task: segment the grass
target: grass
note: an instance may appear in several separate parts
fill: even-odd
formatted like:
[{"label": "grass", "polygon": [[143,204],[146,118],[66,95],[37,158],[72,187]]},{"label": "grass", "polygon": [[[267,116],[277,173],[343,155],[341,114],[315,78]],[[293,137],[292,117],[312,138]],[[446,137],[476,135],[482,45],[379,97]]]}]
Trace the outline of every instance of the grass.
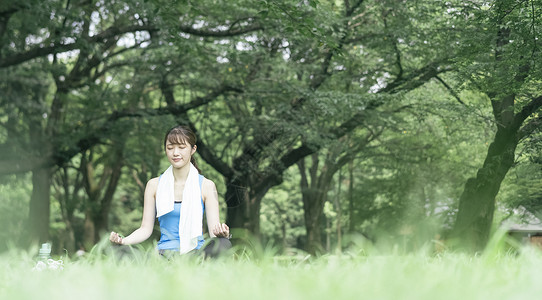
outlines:
[{"label": "grass", "polygon": [[265,252],[258,256],[242,255],[235,259],[205,260],[198,258],[184,258],[168,261],[150,252],[119,260],[94,253],[83,259],[64,262],[64,270],[31,271],[35,263],[31,254],[10,252],[0,256],[0,299],[251,299],[455,299],[537,299],[542,293],[541,277],[542,273],[542,252],[531,248],[522,248],[519,253],[503,253],[499,251],[490,251],[477,256],[453,253],[445,253],[438,255],[428,255],[422,252],[415,254],[385,254],[376,252],[361,254],[344,253],[340,255],[329,255],[312,259],[306,256],[280,257]]}]

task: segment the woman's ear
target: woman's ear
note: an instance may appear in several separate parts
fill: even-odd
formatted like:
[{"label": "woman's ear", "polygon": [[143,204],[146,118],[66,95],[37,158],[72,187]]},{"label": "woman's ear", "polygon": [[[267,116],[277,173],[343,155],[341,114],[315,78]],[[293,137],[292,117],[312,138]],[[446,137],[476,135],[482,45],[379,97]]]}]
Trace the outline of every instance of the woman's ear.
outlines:
[{"label": "woman's ear", "polygon": [[192,147],[191,154],[192,155],[196,152],[197,146],[195,145]]}]

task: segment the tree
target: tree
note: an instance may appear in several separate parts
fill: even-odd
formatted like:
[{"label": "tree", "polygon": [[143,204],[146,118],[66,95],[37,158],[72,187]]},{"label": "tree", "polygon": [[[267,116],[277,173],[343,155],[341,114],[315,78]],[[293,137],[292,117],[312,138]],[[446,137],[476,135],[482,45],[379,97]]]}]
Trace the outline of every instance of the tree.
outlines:
[{"label": "tree", "polygon": [[[51,181],[54,166],[61,166],[75,155],[81,147],[89,147],[84,144],[85,139],[73,133],[82,127],[81,123],[64,124],[70,108],[74,108],[71,92],[87,86],[120,62],[114,59],[131,47],[121,47],[119,41],[122,35],[128,32],[149,29],[130,14],[122,15],[122,8],[116,3],[111,3],[107,8],[110,14],[100,16],[100,9],[105,9],[106,5],[87,3],[73,3],[61,1],[29,2],[14,4],[2,13],[3,19],[2,43],[0,65],[6,73],[16,74],[10,82],[11,88],[15,82],[19,82],[22,93],[32,88],[24,82],[21,72],[38,68],[43,70],[40,77],[32,77],[44,87],[40,90],[22,97],[9,112],[15,118],[20,115],[19,122],[9,121],[3,124],[6,131],[11,133],[3,146],[15,144],[9,156],[1,162],[3,174],[32,171],[33,175],[33,192],[31,200],[29,216],[29,230],[31,239],[47,240],[49,224],[49,204]],[[67,66],[66,59],[73,58],[71,66]],[[2,104],[9,99],[9,94],[2,98]],[[34,14],[35,18],[26,18],[30,14]],[[61,52],[69,58],[60,57]],[[70,137],[74,139],[66,144]]]},{"label": "tree", "polygon": [[518,153],[514,167],[507,175],[503,183],[503,187],[499,193],[498,198],[501,205],[501,209],[507,209],[504,213],[505,218],[512,217],[519,217],[507,212],[520,212],[520,216],[524,221],[533,222],[529,217],[535,215],[538,219],[542,218],[542,188],[541,184],[542,172],[542,157],[540,133],[536,133],[525,139],[518,147]]},{"label": "tree", "polygon": [[[225,195],[228,206],[228,222],[232,227],[245,228],[257,235],[259,231],[259,213],[263,197],[270,188],[281,183],[283,172],[301,159],[320,150],[327,141],[339,139],[358,127],[373,111],[393,95],[418,88],[439,74],[448,70],[448,58],[452,52],[433,53],[427,49],[429,62],[413,58],[419,49],[410,53],[408,43],[417,32],[400,31],[406,39],[400,47],[393,42],[401,39],[394,35],[392,42],[377,42],[391,34],[395,28],[404,28],[409,19],[407,6],[392,14],[385,4],[373,6],[360,1],[350,4],[321,3],[320,10],[291,6],[289,17],[310,19],[324,30],[333,43],[319,47],[310,38],[295,31],[289,32],[280,27],[268,27],[249,38],[242,38],[234,43],[246,43],[251,51],[240,52],[236,51],[228,52],[222,71],[229,81],[240,82],[239,92],[226,96],[223,102],[215,102],[198,113],[209,121],[207,126],[199,126],[187,115],[182,118],[199,132],[198,150],[202,158],[225,177],[227,190]],[[385,28],[386,34],[378,34],[369,29],[366,33],[353,22],[362,15],[365,22]],[[339,82],[359,83],[362,79],[364,84],[347,93]],[[338,98],[352,107],[346,113],[335,108]],[[226,130],[220,128],[228,120],[234,120],[233,124],[225,126]],[[364,63],[365,50],[371,55],[371,59]],[[380,21],[383,13],[391,21],[385,22]],[[288,7],[289,3],[278,5],[278,10]],[[224,134],[210,135],[211,130]],[[360,43],[365,37],[368,42]]]},{"label": "tree", "polygon": [[332,186],[332,179],[337,172],[345,165],[350,162],[368,145],[380,134],[374,131],[369,130],[366,134],[357,140],[346,137],[342,138],[327,149],[322,165],[320,165],[319,153],[315,153],[310,156],[312,160],[310,168],[306,168],[305,159],[301,159],[297,164],[301,177],[300,181],[304,212],[305,221],[305,225],[307,233],[306,250],[312,254],[323,252],[322,235],[323,214],[325,204],[328,200],[328,193]]},{"label": "tree", "polygon": [[460,198],[459,207],[452,237],[461,241],[462,246],[472,251],[478,251],[484,248],[488,240],[494,216],[496,196],[507,173],[514,164],[517,146],[523,139],[539,129],[540,119],[538,113],[542,104],[542,97],[536,89],[540,79],[540,71],[534,66],[540,63],[540,53],[538,43],[539,30],[535,24],[539,24],[539,4],[534,1],[496,1],[487,6],[481,5],[480,9],[473,12],[476,22],[485,29],[475,37],[480,46],[475,48],[477,52],[466,59],[465,63],[476,63],[463,69],[473,73],[467,78],[477,87],[486,94],[491,103],[496,129],[494,138],[488,149],[483,166],[478,169],[476,176],[467,180],[464,190]]},{"label": "tree", "polygon": [[[2,120],[3,134],[6,138],[0,147],[0,151],[6,154],[0,162],[0,172],[4,174],[32,172],[34,185],[29,216],[29,235],[31,239],[47,240],[49,224],[50,178],[56,167],[61,167],[73,158],[110,137],[110,129],[118,120],[128,117],[168,114],[170,110],[164,110],[159,107],[136,109],[121,98],[103,99],[111,86],[117,90],[127,89],[112,78],[118,70],[126,66],[142,67],[136,64],[138,56],[129,56],[130,52],[145,53],[169,45],[163,42],[168,36],[170,30],[210,36],[225,36],[245,33],[260,28],[253,22],[232,25],[226,30],[221,29],[219,24],[197,29],[189,21],[177,22],[172,28],[164,27],[163,19],[156,15],[158,2],[118,1],[73,3],[69,1],[23,1],[6,6],[0,13],[0,67],[4,84],[2,90],[6,91],[0,101],[9,118]],[[186,110],[205,104],[197,102],[177,107],[177,110]],[[20,101],[14,102],[8,101],[16,97]],[[103,94],[92,94],[100,89]],[[80,120],[93,120],[85,124]],[[105,104],[107,108],[105,115],[103,108]]]},{"label": "tree", "polygon": [[[52,174],[58,188],[54,191],[63,197],[65,219],[70,222],[69,198],[78,199],[74,194],[80,183],[86,182],[86,204],[99,203],[92,210],[87,206],[87,219],[99,231],[107,227],[107,215],[118,180],[132,176],[140,194],[146,180],[160,173],[160,150],[154,143],[163,137],[148,137],[152,146],[144,145],[144,135],[154,135],[176,122],[188,124],[197,131],[199,156],[225,179],[228,224],[259,234],[262,202],[268,191],[284,181],[283,175],[292,166],[299,164],[303,181],[307,231],[312,238],[316,236],[333,174],[354,157],[363,157],[393,173],[395,181],[383,182],[389,193],[370,190],[367,203],[351,203],[356,210],[379,197],[399,198],[398,191],[391,186],[399,180],[401,188],[415,183],[401,178],[416,174],[407,169],[413,165],[407,158],[388,164],[366,155],[396,155],[403,145],[398,139],[410,145],[424,144],[395,130],[391,121],[407,106],[403,102],[408,96],[424,102],[433,85],[439,85],[462,104],[461,89],[478,89],[494,99],[494,109],[501,125],[508,118],[507,93],[498,90],[499,86],[523,85],[512,93],[519,101],[513,113],[527,122],[521,134],[534,130],[539,99],[529,104],[521,99],[538,99],[534,87],[539,76],[535,68],[522,69],[513,81],[494,80],[510,61],[525,67],[538,53],[529,22],[515,18],[529,10],[504,9],[502,18],[488,19],[494,10],[474,2],[450,1],[308,1],[222,1],[175,2],[161,0],[120,2],[20,1],[0,10],[0,110],[5,116],[0,119],[0,174],[32,172],[34,186],[31,208],[32,238],[47,238],[49,200]],[[368,138],[372,145],[360,138],[342,153],[334,145],[357,135]],[[520,35],[530,47],[534,56],[515,55]],[[488,30],[477,34],[479,24],[507,24],[502,31]],[[78,172],[74,180],[59,180],[71,166]],[[490,61],[487,46],[495,44],[498,39],[497,55]],[[111,173],[109,188],[97,178]],[[411,151],[412,162],[428,157]],[[23,22],[32,11],[37,15],[29,22]],[[467,76],[473,85],[459,85]],[[60,188],[60,184],[73,184],[73,189]],[[306,167],[309,157],[313,157],[313,166]],[[357,169],[355,173],[357,183],[362,177]],[[456,80],[449,74],[453,71],[458,75]],[[395,207],[388,212],[398,213]]]},{"label": "tree", "polygon": [[[76,217],[76,213],[84,202],[82,199],[83,181],[81,177],[81,173],[75,166],[68,164],[61,167],[54,175],[52,179],[53,184],[52,185],[53,190],[52,194],[53,198],[57,200],[59,204],[61,217],[65,227],[65,231],[63,233],[63,237],[60,242],[62,248],[67,250],[68,253],[75,253],[78,242],[76,235],[77,231],[82,232],[82,227],[79,223]],[[76,230],[80,227],[81,230]]]}]

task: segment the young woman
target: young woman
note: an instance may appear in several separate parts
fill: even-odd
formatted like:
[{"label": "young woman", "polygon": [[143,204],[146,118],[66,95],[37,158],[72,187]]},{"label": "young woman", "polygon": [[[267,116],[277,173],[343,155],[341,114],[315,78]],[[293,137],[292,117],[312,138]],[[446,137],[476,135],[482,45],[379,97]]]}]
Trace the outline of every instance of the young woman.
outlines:
[{"label": "young woman", "polygon": [[176,126],[168,131],[164,140],[165,153],[171,165],[161,176],[149,180],[146,186],[144,197],[144,206],[141,226],[127,237],[121,237],[117,232],[110,232],[110,242],[122,245],[130,245],[140,243],[149,238],[153,230],[155,217],[159,220],[161,233],[158,248],[160,254],[168,256],[175,252],[186,253],[201,249],[204,243],[202,231],[203,227],[203,216],[205,212],[211,242],[204,249],[205,255],[216,256],[221,250],[231,248],[229,227],[219,221],[219,211],[218,196],[214,182],[200,175],[193,155],[196,151],[196,137],[193,131],[185,126]]}]

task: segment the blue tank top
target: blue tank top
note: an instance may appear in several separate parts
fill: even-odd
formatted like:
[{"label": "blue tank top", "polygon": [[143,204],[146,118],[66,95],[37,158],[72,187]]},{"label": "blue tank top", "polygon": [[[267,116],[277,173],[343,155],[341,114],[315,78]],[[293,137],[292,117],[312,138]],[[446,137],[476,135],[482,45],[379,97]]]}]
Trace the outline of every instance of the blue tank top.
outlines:
[{"label": "blue tank top", "polygon": [[[179,251],[180,240],[179,237],[179,226],[181,207],[182,202],[174,202],[174,210],[168,213],[158,217],[158,219],[160,226],[161,235],[157,247],[160,250],[172,250]],[[195,249],[200,249],[204,243],[203,235],[198,236],[198,243]],[[201,188],[204,176],[199,174],[199,185],[201,191]],[[201,200],[203,211],[205,210],[203,199]]]}]

